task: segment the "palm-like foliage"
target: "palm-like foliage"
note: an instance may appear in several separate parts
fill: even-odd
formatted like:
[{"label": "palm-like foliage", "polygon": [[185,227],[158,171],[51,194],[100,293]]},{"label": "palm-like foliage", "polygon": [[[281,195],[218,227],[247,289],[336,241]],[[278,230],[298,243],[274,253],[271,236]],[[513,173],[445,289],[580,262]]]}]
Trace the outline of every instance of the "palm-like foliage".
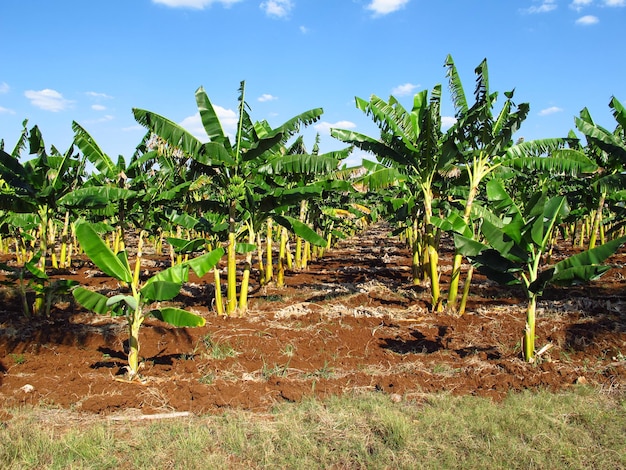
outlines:
[{"label": "palm-like foliage", "polygon": [[[203,126],[208,137],[208,142],[203,142],[180,126],[157,114],[139,109],[133,110],[136,120],[170,145],[179,149],[194,160],[196,164],[192,178],[200,178],[210,184],[211,190],[202,204],[205,210],[211,210],[228,216],[227,287],[227,314],[233,313],[237,307],[236,270],[237,235],[244,232],[248,234],[247,244],[238,244],[247,253],[239,298],[239,308],[242,313],[246,311],[252,251],[255,241],[255,231],[259,207],[279,207],[306,197],[312,192],[305,189],[274,188],[259,171],[271,158],[279,154],[279,150],[289,138],[298,132],[301,126],[310,124],[318,120],[323,111],[319,107],[298,115],[276,128],[272,128],[266,121],[252,122],[245,99],[245,83],[242,82],[239,89],[237,130],[233,141],[226,135],[211,101],[202,87],[196,91],[196,101]],[[303,236],[311,236],[311,231],[303,231]],[[298,230],[298,226],[292,225],[293,230]]]},{"label": "palm-like foliage", "polygon": [[413,275],[415,284],[420,281],[419,271],[422,263],[426,265],[431,284],[432,306],[436,309],[440,304],[437,243],[432,223],[434,194],[434,187],[441,174],[451,162],[450,155],[441,153],[442,138],[440,109],[441,86],[437,85],[433,88],[429,98],[427,89],[414,96],[412,109],[408,112],[393,95],[386,101],[376,96],[372,96],[369,101],[356,97],[356,107],[371,117],[380,130],[380,138],[374,138],[353,131],[332,129],[330,134],[340,140],[376,155],[379,162],[374,171],[365,176],[362,181],[370,189],[374,190],[385,187],[397,187],[398,193],[412,209],[408,215],[407,226],[412,227],[415,237],[412,243],[414,252],[413,259]]},{"label": "palm-like foliage", "polygon": [[[474,104],[470,107],[459,75],[452,57],[448,56],[445,63],[453,103],[456,110],[456,122],[448,132],[448,137],[444,145],[444,153],[450,156],[467,175],[467,186],[465,191],[452,207],[457,209],[452,213],[447,226],[463,232],[472,231],[471,221],[474,202],[479,195],[482,182],[503,166],[527,170],[531,168],[537,170],[562,171],[573,172],[588,168],[590,162],[586,159],[582,161],[570,158],[566,153],[545,157],[551,152],[562,147],[565,143],[565,139],[556,138],[527,141],[520,139],[514,144],[513,137],[529,113],[530,107],[528,103],[517,104],[513,101],[514,90],[503,93],[506,99],[498,112],[495,108],[499,94],[490,90],[488,68],[486,58],[475,68],[476,80],[474,95]],[[456,310],[462,255],[457,252],[454,259],[448,298],[448,307]],[[472,273],[471,268],[467,275],[464,297],[458,312],[462,313],[471,280]]]}]

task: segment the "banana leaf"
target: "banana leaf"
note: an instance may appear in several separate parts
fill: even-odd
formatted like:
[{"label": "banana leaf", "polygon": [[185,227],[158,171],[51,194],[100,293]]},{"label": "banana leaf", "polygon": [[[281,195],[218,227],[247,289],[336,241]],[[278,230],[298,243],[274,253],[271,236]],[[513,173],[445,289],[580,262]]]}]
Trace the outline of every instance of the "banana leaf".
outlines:
[{"label": "banana leaf", "polygon": [[144,286],[140,291],[142,298],[145,302],[162,301],[170,300],[176,297],[179,293],[183,283],[167,281],[154,281]]},{"label": "banana leaf", "polygon": [[72,294],[75,299],[80,305],[89,310],[99,314],[106,314],[110,311],[110,307],[107,303],[109,299],[106,296],[79,286],[73,289]]},{"label": "banana leaf", "polygon": [[203,317],[182,309],[170,307],[165,307],[160,309],[151,310],[149,314],[158,319],[176,327],[200,327],[205,325],[206,321]]},{"label": "banana leaf", "polygon": [[220,247],[210,252],[192,259],[186,262],[186,263],[196,274],[200,278],[215,267],[224,254],[224,249]]},{"label": "banana leaf", "polygon": [[128,263],[124,264],[112,251],[104,242],[88,222],[76,226],[76,235],[84,251],[94,264],[106,274],[120,280],[130,284],[132,281],[132,275]]},{"label": "banana leaf", "polygon": [[321,236],[307,225],[297,219],[287,216],[281,215],[277,215],[273,217],[277,223],[286,228],[293,233],[312,244],[318,246],[325,247],[327,246],[327,242],[325,238]]}]

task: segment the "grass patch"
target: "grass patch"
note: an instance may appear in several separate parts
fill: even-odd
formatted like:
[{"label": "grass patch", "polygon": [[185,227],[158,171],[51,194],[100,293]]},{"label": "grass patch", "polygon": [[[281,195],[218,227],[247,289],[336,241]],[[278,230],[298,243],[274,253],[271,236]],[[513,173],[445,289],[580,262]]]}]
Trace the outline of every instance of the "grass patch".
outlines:
[{"label": "grass patch", "polygon": [[221,360],[232,357],[234,357],[239,353],[227,342],[223,342],[214,340],[211,335],[207,335],[202,338],[202,342],[208,356],[209,357],[216,360]]},{"label": "grass patch", "polygon": [[280,405],[267,415],[233,411],[222,414],[155,422],[110,422],[91,417],[84,419],[68,412],[56,412],[56,421],[41,418],[48,411],[42,408],[11,410],[14,416],[1,431],[3,444],[0,448],[0,467],[8,469],[45,468],[386,468],[626,468],[626,448],[622,442],[626,425],[626,400],[601,394],[589,387],[577,387],[568,393],[530,392],[512,395],[499,404],[483,398],[440,395],[427,396],[424,401],[392,403],[387,395],[376,393],[337,397],[322,401],[310,400],[302,403]]}]

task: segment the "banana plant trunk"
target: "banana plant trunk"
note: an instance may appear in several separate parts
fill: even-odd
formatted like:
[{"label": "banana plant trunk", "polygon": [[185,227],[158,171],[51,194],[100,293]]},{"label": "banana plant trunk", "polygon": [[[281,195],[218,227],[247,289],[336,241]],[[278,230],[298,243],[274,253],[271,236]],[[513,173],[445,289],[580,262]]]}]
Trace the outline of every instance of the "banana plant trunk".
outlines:
[{"label": "banana plant trunk", "polygon": [[129,314],[131,316],[129,319],[129,341],[128,364],[128,376],[129,380],[133,380],[138,376],[139,366],[139,334],[140,328],[143,322],[143,313],[141,308],[139,305],[136,310],[132,310]]},{"label": "banana plant trunk", "polygon": [[[246,254],[245,262],[243,270],[243,274],[240,291],[239,304],[239,314],[243,315],[247,312],[248,306],[249,281],[253,255],[253,251],[248,251]],[[252,224],[248,224],[248,235],[249,233],[248,242],[253,245],[255,241],[255,233],[253,229]]]},{"label": "banana plant trunk", "polygon": [[603,209],[605,202],[606,197],[606,193],[602,192],[595,215],[593,221],[593,225],[591,229],[589,241],[589,249],[595,248],[597,241],[598,236],[602,222],[603,213]]},{"label": "banana plant trunk", "polygon": [[268,284],[272,281],[274,277],[273,262],[273,220],[270,216],[266,222],[267,229],[266,242],[266,260],[265,279],[265,283]]},{"label": "banana plant trunk", "polygon": [[438,259],[438,253],[434,231],[434,227],[431,220],[432,214],[432,194],[428,191],[424,191],[424,211],[425,246],[428,256],[428,271],[430,279],[431,289],[432,307],[433,311],[442,311],[440,293]]},{"label": "banana plant trunk", "polygon": [[235,224],[236,200],[231,200],[229,207],[229,227],[228,236],[227,259],[227,307],[226,312],[228,316],[235,312],[237,306],[236,265],[236,228]]},{"label": "banana plant trunk", "polygon": [[527,309],[527,318],[524,331],[523,346],[523,352],[524,360],[529,363],[534,361],[535,353],[535,334],[536,312],[536,302],[537,298],[535,294],[530,293]]}]

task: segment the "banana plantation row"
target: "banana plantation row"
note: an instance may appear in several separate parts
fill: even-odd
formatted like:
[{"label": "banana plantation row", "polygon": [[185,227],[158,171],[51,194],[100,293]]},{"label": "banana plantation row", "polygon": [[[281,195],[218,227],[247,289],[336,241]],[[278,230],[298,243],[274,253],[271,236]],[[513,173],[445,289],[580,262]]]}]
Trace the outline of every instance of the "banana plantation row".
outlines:
[{"label": "banana plantation row", "polygon": [[[68,151],[47,150],[38,126],[26,126],[13,149],[0,142],[1,252],[15,257],[2,268],[13,273],[14,285],[22,295],[24,315],[48,315],[55,294],[70,291],[82,306],[101,314],[125,315],[130,331],[129,376],[135,378],[138,368],[138,331],[145,318],[151,315],[177,326],[204,325],[204,318],[175,307],[150,308],[157,302],[175,299],[191,270],[199,276],[213,275],[216,286],[215,308],[219,314],[246,313],[252,264],[258,263],[259,282],[282,284],[287,265],[302,268],[336,239],[352,235],[365,224],[381,220],[389,221],[412,250],[412,282],[430,284],[432,310],[464,314],[474,268],[502,284],[521,284],[529,298],[522,353],[528,362],[535,358],[535,305],[547,283],[568,284],[596,279],[609,268],[602,263],[624,243],[626,180],[626,110],[615,97],[609,104],[617,124],[614,132],[597,125],[586,108],[573,120],[584,141],[572,131],[565,137],[528,141],[513,138],[530,111],[529,103],[515,104],[513,91],[505,92],[503,102],[498,106],[498,93],[490,91],[486,59],[475,70],[476,80],[473,101],[467,96],[452,58],[445,58],[446,75],[457,122],[444,132],[440,116],[442,85],[415,94],[411,110],[405,109],[395,97],[356,99],[356,106],[381,129],[378,137],[332,128],[331,135],[348,146],[341,150],[320,154],[317,141],[309,152],[298,131],[320,119],[322,109],[307,110],[274,129],[267,121],[252,121],[245,98],[245,82],[239,87],[237,132],[233,139],[227,136],[203,87],[194,94],[207,139],[202,141],[169,119],[147,110],[133,109],[134,118],[148,131],[128,163],[121,156],[114,162],[79,123],[73,122],[74,140]],[[101,271],[119,280],[124,293],[108,297],[66,281],[50,281],[48,269],[70,267],[72,256],[83,251]],[[141,280],[141,259],[148,243],[159,254],[168,246],[172,266],[145,280]],[[450,284],[441,288],[439,270],[439,241],[444,232],[454,238],[455,253]],[[566,238],[581,248],[577,254],[554,264],[548,259],[552,245]],[[355,147],[375,155],[376,161],[364,160],[359,169],[339,166]],[[223,300],[218,262],[226,254],[226,296]],[[138,242],[129,260],[129,232]],[[28,302],[28,292],[35,293],[34,305]],[[470,261],[469,270],[462,269],[464,257]]]}]

